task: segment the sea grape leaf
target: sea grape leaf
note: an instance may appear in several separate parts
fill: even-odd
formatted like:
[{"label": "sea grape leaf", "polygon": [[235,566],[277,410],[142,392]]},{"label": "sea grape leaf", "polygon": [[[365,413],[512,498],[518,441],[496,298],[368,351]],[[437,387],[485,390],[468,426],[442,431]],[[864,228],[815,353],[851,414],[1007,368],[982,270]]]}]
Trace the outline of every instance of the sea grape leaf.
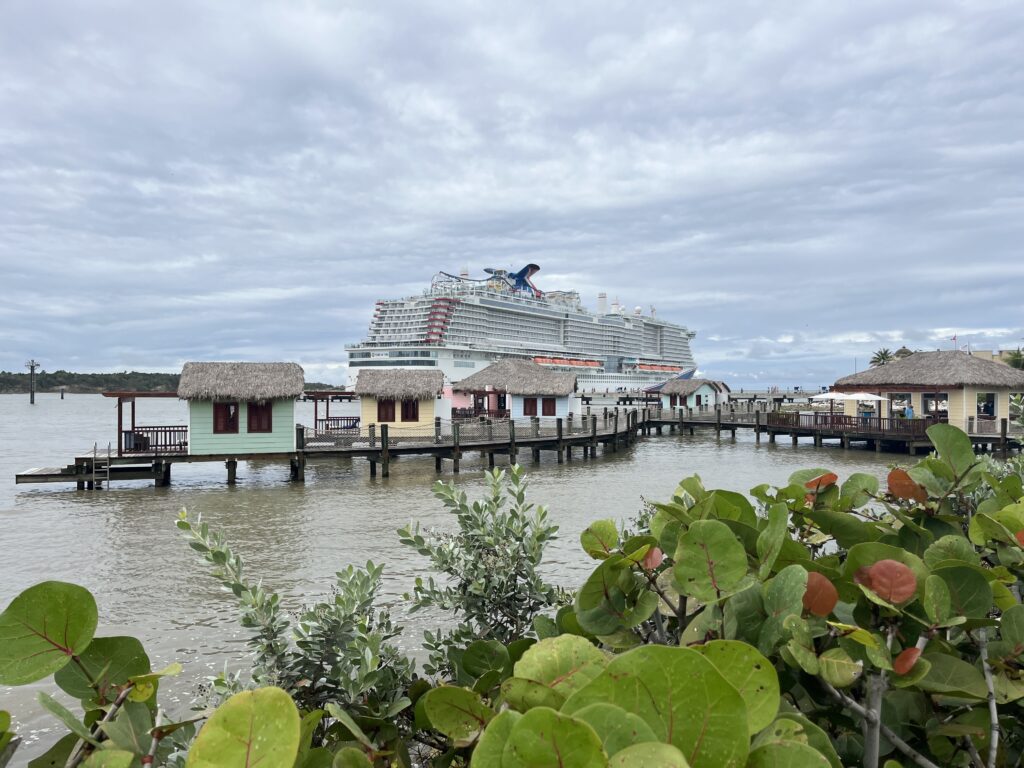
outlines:
[{"label": "sea grape leaf", "polygon": [[745,768],[832,768],[829,760],[810,745],[794,741],[781,741],[766,744],[756,748],[750,754]]},{"label": "sea grape leaf", "polygon": [[494,711],[483,702],[478,694],[468,689],[454,686],[440,686],[429,691],[423,695],[425,713],[434,728],[457,742],[469,739],[482,730],[494,716]]},{"label": "sea grape leaf", "polygon": [[923,603],[925,611],[930,621],[937,626],[943,625],[952,617],[952,603],[950,591],[944,579],[937,575],[933,574],[928,576],[925,586],[925,591]]},{"label": "sea grape leaf", "polygon": [[15,597],[0,616],[0,685],[21,685],[37,681],[52,674],[70,662],[72,656],[82,654],[93,638],[98,619],[96,603],[91,593],[81,586],[57,581],[45,581],[30,587]]},{"label": "sea grape leaf", "polygon": [[294,703],[286,691],[273,687],[267,687],[236,694],[220,705],[200,730],[189,751],[186,763],[186,768],[212,768],[236,765],[240,768],[291,768],[298,752],[300,735],[300,718]]},{"label": "sea grape leaf", "polygon": [[845,650],[839,647],[835,647],[827,650],[819,656],[819,673],[824,680],[837,688],[846,688],[853,684],[861,675],[863,671],[863,662],[854,660]]},{"label": "sea grape leaf", "polygon": [[722,768],[742,765],[748,750],[749,741],[746,706],[739,693],[707,658],[693,649],[652,645],[639,647],[614,658],[600,675],[568,699],[561,710],[569,715],[595,702],[609,702],[638,715],[652,728],[659,740],[677,746],[691,764],[709,768]]},{"label": "sea grape leaf", "polygon": [[508,649],[501,643],[495,640],[476,640],[468,646],[462,656],[462,667],[470,675],[477,679],[492,670],[502,672],[510,666],[510,660]]},{"label": "sea grape leaf", "polygon": [[789,635],[785,629],[785,619],[791,615],[800,615],[803,609],[803,599],[806,589],[808,573],[801,565],[789,565],[781,571],[762,588],[763,605],[767,617],[762,624],[757,643],[758,650],[767,657]]},{"label": "sea grape leaf", "polygon": [[72,732],[63,736],[44,753],[28,762],[27,768],[64,768],[73,751],[79,742],[79,737]]},{"label": "sea grape leaf", "polygon": [[101,749],[92,753],[82,764],[84,768],[131,768],[136,760],[136,754],[130,751],[118,749]]},{"label": "sea grape leaf", "polygon": [[746,705],[749,731],[750,735],[755,734],[772,722],[778,710],[780,698],[780,688],[777,674],[773,664],[753,647],[743,642],[732,640],[715,640],[702,645],[694,646],[694,650],[700,652],[714,664],[718,670],[740,694]]},{"label": "sea grape leaf", "polygon": [[847,511],[851,509],[860,508],[869,502],[873,496],[879,492],[879,482],[876,476],[864,473],[853,473],[841,486],[840,496],[842,509]]},{"label": "sea grape leaf", "polygon": [[584,722],[546,707],[540,707],[531,710],[523,715],[513,724],[504,748],[500,765],[504,768],[603,768],[608,762],[599,738],[592,728]]},{"label": "sea grape leaf", "polygon": [[603,670],[607,663],[607,656],[584,638],[573,635],[562,635],[558,637],[542,640],[530,648],[514,666],[514,673],[516,677],[535,681],[551,688],[566,698],[587,684]]},{"label": "sea grape leaf", "polygon": [[1000,623],[1000,636],[1002,640],[1024,648],[1024,605],[1016,605],[1002,612]]},{"label": "sea grape leaf", "polygon": [[566,697],[544,684],[531,680],[515,677],[511,677],[502,682],[501,689],[502,696],[512,709],[521,712],[525,712],[535,707],[544,706],[556,709],[561,707]]},{"label": "sea grape leaf", "polygon": [[502,765],[502,756],[513,727],[522,716],[519,712],[511,710],[504,710],[494,717],[488,724],[474,750],[470,764],[470,768],[489,768]]},{"label": "sea grape leaf", "polygon": [[683,754],[675,747],[668,744],[652,742],[645,742],[628,747],[612,756],[609,764],[610,768],[690,768],[690,764],[686,760]]},{"label": "sea grape leaf", "polygon": [[947,535],[941,537],[927,548],[922,558],[929,568],[933,568],[938,564],[945,561],[954,561],[958,560],[970,565],[980,565],[980,557],[971,542],[963,536],[957,535]]},{"label": "sea grape leaf", "polygon": [[143,703],[126,702],[114,720],[103,724],[102,729],[118,748],[139,754],[145,754],[150,747],[152,738],[150,732],[153,727],[153,720],[148,706]]},{"label": "sea grape leaf", "polygon": [[373,764],[364,752],[356,747],[349,746],[341,749],[335,756],[331,764],[331,768],[372,768]]},{"label": "sea grape leaf", "polygon": [[[59,687],[73,697],[82,700],[90,700],[99,697],[106,701],[113,701],[117,695],[116,687],[123,685],[133,676],[148,674],[151,670],[150,660],[141,642],[137,638],[126,636],[95,637],[79,657],[80,664],[69,664],[56,672],[53,679]],[[92,688],[82,666],[97,684],[98,692]]]},{"label": "sea grape leaf", "polygon": [[986,577],[970,566],[954,566],[937,569],[932,573],[945,581],[950,597],[952,614],[971,618],[985,618],[993,606],[993,590]]},{"label": "sea grape leaf", "polygon": [[97,741],[85,724],[69,710],[51,696],[43,692],[39,692],[37,699],[42,707],[59,719],[69,730],[81,739],[93,745],[98,745]]},{"label": "sea grape leaf", "polygon": [[929,673],[916,684],[920,689],[928,692],[949,694],[982,700],[987,697],[987,688],[981,671],[966,661],[946,654],[938,653],[924,654],[921,659],[930,662]]},{"label": "sea grape leaf", "polygon": [[843,768],[842,763],[827,733],[821,728],[804,716],[797,713],[781,713],[771,728],[767,729],[760,734],[754,742],[753,746],[757,747],[775,741],[795,741],[809,745],[825,756],[832,768]]},{"label": "sea grape leaf", "polygon": [[582,629],[593,634],[611,634],[626,622],[627,610],[627,596],[620,586],[620,577],[629,570],[621,555],[615,554],[604,560],[592,573],[577,594],[575,602],[576,617]]},{"label": "sea grape leaf", "polygon": [[738,542],[727,525],[717,520],[699,520],[692,524],[680,539],[675,558],[676,562],[674,574],[677,590],[705,602],[713,602],[743,589],[750,583],[747,572],[748,564],[746,552],[742,544]]},{"label": "sea grape leaf", "polygon": [[970,438],[961,430],[951,425],[942,423],[932,425],[927,429],[926,433],[936,449],[940,460],[949,466],[957,478],[966,478],[971,469],[979,466],[979,462],[974,452]]},{"label": "sea grape leaf", "polygon": [[594,559],[605,559],[618,547],[620,539],[617,527],[613,520],[597,520],[581,533],[580,540],[584,551]]},{"label": "sea grape leaf", "polygon": [[758,536],[756,544],[756,551],[760,562],[758,570],[758,577],[762,580],[766,579],[772,571],[775,562],[781,552],[782,544],[788,533],[789,511],[785,504],[773,504],[768,510],[768,523]]},{"label": "sea grape leaf", "polygon": [[631,745],[646,742],[657,742],[657,737],[651,727],[637,715],[627,712],[620,707],[603,702],[589,705],[575,712],[573,717],[590,725],[600,738],[606,755],[612,756]]}]

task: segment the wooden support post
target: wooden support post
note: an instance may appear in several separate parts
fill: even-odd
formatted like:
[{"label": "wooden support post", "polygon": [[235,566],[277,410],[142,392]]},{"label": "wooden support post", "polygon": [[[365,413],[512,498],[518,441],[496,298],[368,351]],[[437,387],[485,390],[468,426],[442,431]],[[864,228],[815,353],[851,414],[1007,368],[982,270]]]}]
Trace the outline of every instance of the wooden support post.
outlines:
[{"label": "wooden support post", "polygon": [[563,451],[563,422],[561,418],[556,418],[556,441],[557,463],[561,464],[564,460]]},{"label": "wooden support post", "polygon": [[760,443],[761,428],[760,411],[755,411],[755,424],[754,428],[755,432],[755,442]]},{"label": "wooden support post", "polygon": [[153,466],[159,475],[155,481],[155,487],[168,487],[171,483],[171,462],[159,462]]},{"label": "wooden support post", "polygon": [[227,471],[227,481],[228,485],[236,485],[237,460],[233,459],[228,459],[225,463]]},{"label": "wooden support post", "polygon": [[568,443],[565,447],[565,452],[566,460],[571,462],[572,458],[572,445]]},{"label": "wooden support post", "polygon": [[381,424],[381,461],[382,477],[385,478],[389,477],[390,455],[389,439],[388,434],[389,428],[387,424]]},{"label": "wooden support post", "polygon": [[461,454],[460,445],[460,428],[458,423],[453,423],[452,427],[453,441],[452,455],[453,465],[453,472],[458,475]]},{"label": "wooden support post", "polygon": [[440,454],[434,456],[435,470],[439,474],[442,470],[442,458]]},{"label": "wooden support post", "polygon": [[597,419],[595,415],[591,420],[591,434],[590,455],[591,459],[595,457],[597,445]]},{"label": "wooden support post", "polygon": [[535,438],[539,437],[540,433],[540,421],[539,417],[531,417],[532,421],[532,429],[533,437]]},{"label": "wooden support post", "polygon": [[794,431],[791,435],[792,445],[796,446],[798,443],[798,437],[797,435]]},{"label": "wooden support post", "polygon": [[301,425],[295,425],[295,449],[298,451],[304,451],[305,447],[305,428]]},{"label": "wooden support post", "polygon": [[776,440],[776,433],[772,431],[769,431],[769,443],[775,444]]},{"label": "wooden support post", "polygon": [[369,445],[371,448],[376,447],[376,424],[370,424],[368,428],[369,441]]},{"label": "wooden support post", "polygon": [[435,444],[441,443],[441,417],[435,417],[434,422],[434,440]]},{"label": "wooden support post", "polygon": [[611,443],[613,452],[617,452],[618,434],[618,409],[616,408],[615,410],[613,422],[612,439]]},{"label": "wooden support post", "polygon": [[509,420],[508,428],[509,432],[509,458],[510,464],[517,464],[517,451],[515,435],[515,423],[511,420]]},{"label": "wooden support post", "polygon": [[370,465],[370,474],[371,478],[375,478],[377,474],[377,467],[376,462],[374,459],[367,457]]},{"label": "wooden support post", "polygon": [[844,433],[841,437],[841,444],[842,448],[847,449],[849,448],[849,436]]},{"label": "wooden support post", "polygon": [[1004,417],[1000,421],[1000,458],[1005,461],[1008,457],[1007,445],[1008,443],[1008,419]]},{"label": "wooden support post", "polygon": [[531,449],[532,458],[533,462],[540,462],[540,450],[535,447]]},{"label": "wooden support post", "polygon": [[[488,441],[493,441],[493,422],[491,418],[487,418],[485,422],[486,428],[486,435]],[[493,466],[493,456],[492,458],[491,466]]]},{"label": "wooden support post", "polygon": [[721,406],[716,404],[715,409],[715,420],[716,436],[720,438],[721,430]]},{"label": "wooden support post", "polygon": [[875,439],[875,449],[876,453],[878,453],[882,452],[882,441],[881,439],[877,439],[876,441]]}]

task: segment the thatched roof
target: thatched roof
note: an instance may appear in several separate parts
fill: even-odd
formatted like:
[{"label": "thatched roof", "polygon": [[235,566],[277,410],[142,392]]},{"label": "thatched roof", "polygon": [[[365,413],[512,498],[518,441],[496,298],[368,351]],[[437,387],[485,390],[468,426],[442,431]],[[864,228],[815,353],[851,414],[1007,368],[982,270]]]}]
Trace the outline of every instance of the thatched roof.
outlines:
[{"label": "thatched roof", "polygon": [[675,378],[668,381],[660,385],[656,388],[651,388],[647,391],[655,391],[661,394],[683,396],[687,396],[693,394],[703,385],[708,385],[716,392],[727,392],[731,390],[722,382],[698,378],[684,379]]},{"label": "thatched roof", "polygon": [[416,370],[397,368],[382,368],[380,369],[361,369],[358,374],[357,381],[353,391],[360,396],[372,396],[378,399],[413,400],[432,399],[442,392],[444,374],[438,370]]},{"label": "thatched roof", "polygon": [[936,386],[940,387],[981,386],[1000,388],[1015,388],[1024,392],[1024,372],[1001,363],[976,357],[962,351],[937,351],[933,352],[918,352],[898,360],[838,379],[834,385],[836,389],[869,388],[900,386]]},{"label": "thatched roof", "polygon": [[576,391],[576,374],[570,371],[552,370],[527,359],[504,358],[456,383],[453,388],[457,391],[468,392],[480,392],[488,389],[513,395],[538,396],[564,396]]},{"label": "thatched roof", "polygon": [[302,394],[304,387],[304,370],[296,363],[211,362],[188,362],[183,367],[178,386],[178,397],[187,400],[206,400],[229,399],[262,401],[283,398],[294,398]]}]

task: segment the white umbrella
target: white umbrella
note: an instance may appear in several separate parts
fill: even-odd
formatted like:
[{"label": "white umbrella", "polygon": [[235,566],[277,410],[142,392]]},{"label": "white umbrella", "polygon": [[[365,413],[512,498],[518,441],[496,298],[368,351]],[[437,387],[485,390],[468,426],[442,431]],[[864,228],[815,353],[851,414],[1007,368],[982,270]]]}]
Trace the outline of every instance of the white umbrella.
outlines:
[{"label": "white umbrella", "polygon": [[883,401],[888,401],[888,398],[882,397],[881,396],[865,392],[858,392],[846,396],[849,400],[866,401],[876,402]]},{"label": "white umbrella", "polygon": [[851,398],[851,396],[842,393],[834,392],[826,392],[811,397],[810,400],[821,401],[843,401]]}]

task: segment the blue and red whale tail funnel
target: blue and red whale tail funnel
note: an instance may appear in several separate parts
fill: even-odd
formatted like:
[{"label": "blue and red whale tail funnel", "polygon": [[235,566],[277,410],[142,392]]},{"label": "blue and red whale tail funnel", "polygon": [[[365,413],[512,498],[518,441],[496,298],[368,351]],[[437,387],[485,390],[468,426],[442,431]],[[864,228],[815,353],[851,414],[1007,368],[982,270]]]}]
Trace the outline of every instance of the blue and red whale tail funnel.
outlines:
[{"label": "blue and red whale tail funnel", "polygon": [[514,289],[531,292],[538,297],[543,293],[535,287],[530,279],[535,273],[539,271],[540,267],[535,264],[529,264],[518,272],[508,275],[513,282]]}]

